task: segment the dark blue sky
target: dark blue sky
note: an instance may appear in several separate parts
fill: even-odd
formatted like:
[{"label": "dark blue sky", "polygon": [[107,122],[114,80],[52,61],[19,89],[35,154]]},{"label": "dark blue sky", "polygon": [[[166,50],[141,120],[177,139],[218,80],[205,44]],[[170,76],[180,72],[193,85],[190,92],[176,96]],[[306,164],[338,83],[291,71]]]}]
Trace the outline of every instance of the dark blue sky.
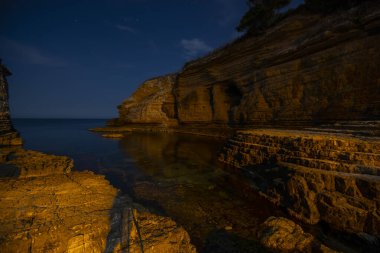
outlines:
[{"label": "dark blue sky", "polygon": [[0,0],[0,56],[13,74],[8,79],[10,90],[10,104],[13,117],[62,118],[111,118],[117,115],[116,106],[129,96],[143,81],[152,77],[178,71],[187,60],[203,55],[213,49],[221,46],[238,36],[235,27],[247,9],[246,0],[88,0]]}]

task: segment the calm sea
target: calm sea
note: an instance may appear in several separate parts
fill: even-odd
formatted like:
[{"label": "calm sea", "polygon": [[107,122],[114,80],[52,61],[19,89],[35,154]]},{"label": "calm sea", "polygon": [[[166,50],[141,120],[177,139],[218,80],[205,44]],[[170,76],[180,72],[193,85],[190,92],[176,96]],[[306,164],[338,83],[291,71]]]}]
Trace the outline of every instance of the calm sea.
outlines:
[{"label": "calm sea", "polygon": [[[169,216],[186,229],[189,233],[192,241],[197,247],[199,252],[262,252],[255,239],[258,226],[269,216],[288,216],[257,194],[252,188],[247,175],[240,175],[239,171],[226,168],[216,160],[218,153],[225,141],[218,139],[191,135],[162,133],[127,133],[124,138],[115,140],[104,138],[98,133],[91,133],[88,129],[105,125],[106,120],[96,119],[14,119],[14,126],[21,134],[24,141],[24,148],[51,154],[69,156],[74,159],[76,170],[90,170],[103,175],[115,186],[154,213]],[[317,227],[309,229],[316,235],[320,233],[320,229]],[[329,242],[331,235],[323,237]],[[335,239],[331,239],[334,245]]]},{"label": "calm sea", "polygon": [[13,119],[15,128],[20,132],[24,142],[24,148],[39,151],[50,154],[68,156],[74,159],[76,170],[89,170],[110,176],[112,183],[116,184],[112,178],[112,174],[125,174],[127,171],[129,176],[144,176],[149,179],[155,178],[163,180],[173,180],[178,182],[182,180],[198,184],[202,183],[220,169],[217,160],[217,153],[223,142],[217,139],[190,135],[159,133],[138,133],[128,134],[122,139],[113,139],[103,138],[100,133],[91,133],[88,129],[105,125],[106,120],[97,119]]},{"label": "calm sea", "polygon": [[[131,196],[137,202],[142,204],[153,212],[171,217],[186,228],[190,235],[193,242],[201,252],[255,252],[257,245],[254,239],[258,225],[271,215],[284,216],[282,212],[249,189],[249,183],[237,175],[237,171],[226,171],[217,160],[218,151],[223,146],[223,141],[216,139],[191,135],[160,133],[127,133],[123,139],[117,140],[104,138],[99,134],[88,131],[89,128],[104,126],[106,120],[90,119],[14,119],[14,126],[21,133],[25,148],[40,151],[51,154],[69,156],[74,159],[76,170],[90,170],[106,176],[114,186]],[[228,251],[218,251],[223,249]]]},{"label": "calm sea", "polygon": [[119,161],[122,157],[119,147],[118,141],[103,138],[98,134],[90,132],[88,129],[96,126],[104,126],[106,121],[102,119],[14,119],[13,122],[15,128],[20,132],[24,142],[24,148],[39,151],[50,154],[71,156],[75,161],[75,167],[79,170],[87,169],[98,170],[99,162],[107,158],[114,157]]}]

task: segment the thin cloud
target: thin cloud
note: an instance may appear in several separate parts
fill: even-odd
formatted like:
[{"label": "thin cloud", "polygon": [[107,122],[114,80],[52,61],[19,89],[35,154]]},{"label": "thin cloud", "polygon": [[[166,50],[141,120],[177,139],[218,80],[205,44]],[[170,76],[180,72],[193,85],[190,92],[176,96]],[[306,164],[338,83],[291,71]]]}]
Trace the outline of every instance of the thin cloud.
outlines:
[{"label": "thin cloud", "polygon": [[213,48],[209,46],[203,41],[197,38],[196,38],[188,40],[189,39],[183,39],[181,40],[181,44],[185,52],[185,54],[187,58],[191,58],[196,57],[200,55],[208,52],[212,50]]},{"label": "thin cloud", "polygon": [[116,24],[116,28],[120,30],[129,32],[134,33],[136,32],[136,30],[129,26],[123,25],[118,24],[117,26]]},{"label": "thin cloud", "polygon": [[5,53],[6,51],[8,56],[17,61],[21,61],[25,63],[35,65],[39,65],[51,67],[63,67],[69,65],[64,61],[56,57],[50,55],[46,53],[35,47],[18,42],[14,40],[3,37],[0,37],[0,42]]}]

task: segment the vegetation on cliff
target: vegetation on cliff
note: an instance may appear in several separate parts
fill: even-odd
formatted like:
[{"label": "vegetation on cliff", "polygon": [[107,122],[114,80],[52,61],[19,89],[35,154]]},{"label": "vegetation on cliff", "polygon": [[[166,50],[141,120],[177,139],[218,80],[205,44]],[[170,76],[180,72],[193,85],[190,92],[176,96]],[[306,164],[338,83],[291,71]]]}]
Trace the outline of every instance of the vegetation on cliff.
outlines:
[{"label": "vegetation on cliff", "polygon": [[288,5],[292,0],[269,0],[265,1],[261,0],[249,0],[247,2],[250,8],[246,14],[242,18],[237,28],[238,32],[246,31],[246,30],[250,33],[257,33],[262,31],[274,24],[281,16],[280,9]]},{"label": "vegetation on cliff", "polygon": [[[257,35],[276,24],[292,12],[290,9],[286,10],[289,5],[292,1],[290,0],[247,0],[247,4],[249,5],[249,10],[245,13],[236,29],[240,32],[246,31],[248,35]],[[329,1],[313,0],[305,0],[304,3],[300,7],[312,12],[327,14],[337,11],[352,8],[364,2],[375,0],[333,0]]]}]

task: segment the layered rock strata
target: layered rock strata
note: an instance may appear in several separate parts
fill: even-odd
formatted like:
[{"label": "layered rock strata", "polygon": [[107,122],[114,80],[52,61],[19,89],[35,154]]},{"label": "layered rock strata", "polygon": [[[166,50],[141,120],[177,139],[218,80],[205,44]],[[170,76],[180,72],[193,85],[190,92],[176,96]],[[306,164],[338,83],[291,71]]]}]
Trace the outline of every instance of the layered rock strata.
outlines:
[{"label": "layered rock strata", "polygon": [[141,246],[145,252],[195,252],[195,248],[191,244],[187,232],[170,219],[147,213],[142,207],[134,205],[126,196],[120,196],[115,188],[102,176],[89,172],[71,172],[73,161],[66,157],[49,156],[41,153],[12,148],[2,150],[0,171],[10,166],[21,173],[11,173],[0,179],[0,249],[5,252],[126,252],[140,252]]},{"label": "layered rock strata", "polygon": [[121,105],[119,123],[162,123],[175,118],[182,127],[198,125],[209,127],[213,125],[229,126],[270,125],[277,124],[289,126],[317,124],[323,122],[350,120],[375,120],[380,118],[380,4],[374,0],[344,12],[335,13],[325,16],[309,13],[301,9],[290,15],[263,35],[240,39],[204,57],[186,64],[176,78],[163,77],[147,81],[127,100]]},{"label": "layered rock strata", "polygon": [[308,223],[315,224],[322,221],[339,230],[355,233],[363,232],[376,236],[380,236],[380,139],[376,138],[357,137],[345,134],[303,131],[261,129],[263,130],[255,130],[239,131],[226,145],[218,158],[225,164],[248,171],[251,179],[257,189],[271,201],[281,206],[286,207],[290,214]]},{"label": "layered rock strata", "polygon": [[173,90],[177,75],[175,74],[171,74],[169,75],[163,76],[151,79],[146,81],[135,91],[131,97],[127,99],[118,107],[120,116],[118,120],[114,120],[113,123],[117,125],[126,123],[163,124],[168,125],[172,124],[176,125],[175,99],[174,97]]}]

